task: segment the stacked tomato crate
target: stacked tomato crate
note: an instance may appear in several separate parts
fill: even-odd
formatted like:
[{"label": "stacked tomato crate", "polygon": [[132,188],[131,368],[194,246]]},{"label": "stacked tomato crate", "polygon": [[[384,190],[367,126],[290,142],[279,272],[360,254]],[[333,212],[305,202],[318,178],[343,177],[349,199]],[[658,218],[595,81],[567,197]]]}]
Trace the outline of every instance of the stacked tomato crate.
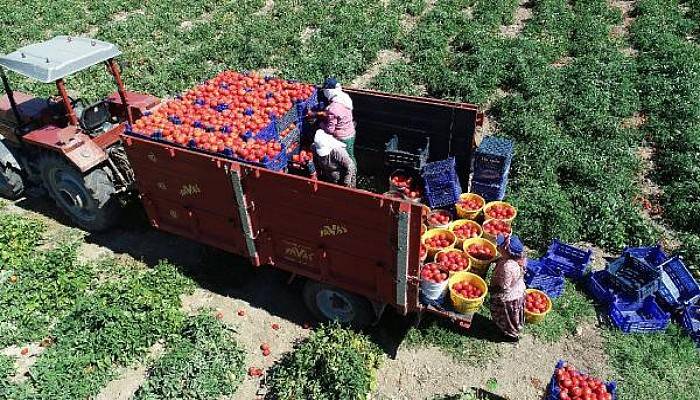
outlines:
[{"label": "stacked tomato crate", "polygon": [[512,160],[514,146],[512,141],[504,138],[492,137],[485,137],[475,153],[473,159],[471,187],[471,192],[479,194],[485,199],[490,201],[495,200],[502,200],[505,196],[509,172]]},{"label": "stacked tomato crate", "polygon": [[281,170],[286,167],[288,155],[287,147],[295,138],[298,143],[297,108],[315,96],[316,89],[311,85],[250,73],[241,73],[233,71],[224,71],[215,77],[171,100],[164,102],[127,129],[127,134],[132,134],[206,153],[211,153],[238,161],[259,165],[272,170]]}]

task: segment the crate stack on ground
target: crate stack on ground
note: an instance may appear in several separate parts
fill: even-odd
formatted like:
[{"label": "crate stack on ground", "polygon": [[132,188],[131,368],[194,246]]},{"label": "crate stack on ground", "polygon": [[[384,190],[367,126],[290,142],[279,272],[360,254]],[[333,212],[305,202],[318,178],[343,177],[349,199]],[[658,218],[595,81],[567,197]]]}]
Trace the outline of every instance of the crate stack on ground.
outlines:
[{"label": "crate stack on ground", "polygon": [[421,171],[421,175],[424,185],[424,198],[430,207],[453,207],[458,201],[462,191],[456,170],[455,157],[450,157],[448,159],[425,164]]},{"label": "crate stack on ground", "polygon": [[555,298],[559,297],[564,293],[565,285],[565,278],[563,273],[555,269],[546,257],[541,259],[528,259],[527,270],[525,277],[525,283],[528,288],[540,290],[545,293],[551,298]]},{"label": "crate stack on ground", "polygon": [[472,175],[470,191],[478,194],[488,201],[501,200],[505,197],[509,172],[513,156],[513,150],[514,146],[512,141],[508,139],[495,137],[485,137],[475,152],[473,158]]},{"label": "crate stack on ground", "polygon": [[605,270],[594,272],[589,275],[586,283],[588,291],[600,304],[608,306],[608,315],[612,323],[625,333],[644,333],[664,331],[670,322],[672,314],[682,318],[683,313],[700,299],[700,287],[686,267],[680,257],[668,257],[659,246],[626,248],[621,256],[608,264]]}]

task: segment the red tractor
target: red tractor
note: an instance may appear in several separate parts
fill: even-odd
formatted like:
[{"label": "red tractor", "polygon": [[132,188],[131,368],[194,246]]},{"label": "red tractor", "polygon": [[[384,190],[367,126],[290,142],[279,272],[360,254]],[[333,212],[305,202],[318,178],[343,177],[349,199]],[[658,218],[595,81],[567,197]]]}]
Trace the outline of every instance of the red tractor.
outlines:
[{"label": "red tractor", "polygon": [[[122,195],[128,193],[134,182],[133,173],[126,158],[120,138],[125,122],[131,122],[160,101],[157,97],[129,92],[125,90],[115,58],[121,54],[116,45],[88,38],[59,36],[45,42],[29,45],[0,58],[0,73],[5,93],[0,99],[0,196],[15,199],[21,196],[29,183],[42,185],[57,204],[77,225],[91,232],[107,229],[118,216]],[[103,64],[116,83],[117,91],[104,99],[93,103],[86,103],[83,99],[70,97],[65,85],[65,78],[98,64]],[[12,90],[5,69],[35,81],[55,84],[58,95],[42,98]]]}]

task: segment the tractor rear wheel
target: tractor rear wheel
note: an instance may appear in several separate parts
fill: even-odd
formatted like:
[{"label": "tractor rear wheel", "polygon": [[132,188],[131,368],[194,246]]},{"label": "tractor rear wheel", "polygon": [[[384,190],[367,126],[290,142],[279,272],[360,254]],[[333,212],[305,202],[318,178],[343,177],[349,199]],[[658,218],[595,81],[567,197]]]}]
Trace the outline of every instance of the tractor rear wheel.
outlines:
[{"label": "tractor rear wheel", "polygon": [[105,230],[113,226],[117,219],[119,212],[119,206],[114,196],[116,190],[107,171],[100,168],[95,169],[84,175],[62,158],[52,154],[47,154],[40,159],[40,167],[42,180],[49,194],[57,204],[72,220],[75,224],[88,231],[95,232]]},{"label": "tractor rear wheel", "polygon": [[375,316],[370,302],[364,298],[335,287],[311,280],[307,280],[303,292],[304,301],[306,306],[317,319],[322,320],[330,320],[337,321],[343,324],[352,326],[356,328],[363,328],[372,324]]},{"label": "tractor rear wheel", "polygon": [[24,183],[20,174],[10,166],[0,166],[0,196],[12,200],[18,199],[24,193]]}]

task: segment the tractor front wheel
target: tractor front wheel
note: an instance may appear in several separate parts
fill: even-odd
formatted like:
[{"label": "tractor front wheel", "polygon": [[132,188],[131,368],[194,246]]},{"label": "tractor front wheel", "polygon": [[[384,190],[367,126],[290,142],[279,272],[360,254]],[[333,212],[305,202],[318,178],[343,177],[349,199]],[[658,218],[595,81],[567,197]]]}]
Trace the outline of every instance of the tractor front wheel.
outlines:
[{"label": "tractor front wheel", "polygon": [[88,231],[94,232],[105,230],[113,226],[117,219],[120,206],[114,197],[116,191],[107,171],[100,168],[95,169],[84,175],[72,166],[64,159],[52,154],[41,157],[40,166],[42,180],[49,194],[57,204],[72,220],[75,224]]},{"label": "tractor front wheel", "polygon": [[22,196],[24,189],[24,183],[20,174],[10,166],[0,166],[0,196],[1,196],[10,200],[15,200]]}]

